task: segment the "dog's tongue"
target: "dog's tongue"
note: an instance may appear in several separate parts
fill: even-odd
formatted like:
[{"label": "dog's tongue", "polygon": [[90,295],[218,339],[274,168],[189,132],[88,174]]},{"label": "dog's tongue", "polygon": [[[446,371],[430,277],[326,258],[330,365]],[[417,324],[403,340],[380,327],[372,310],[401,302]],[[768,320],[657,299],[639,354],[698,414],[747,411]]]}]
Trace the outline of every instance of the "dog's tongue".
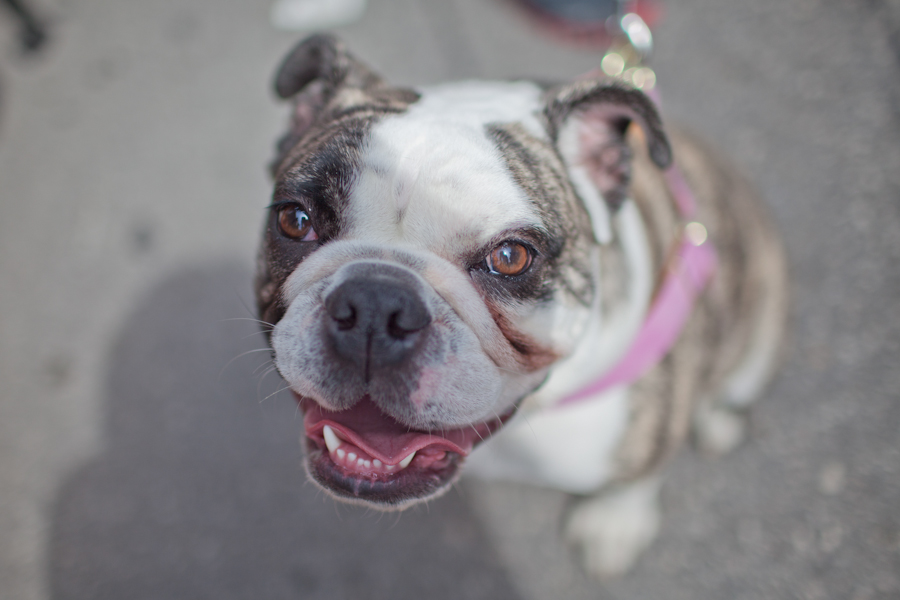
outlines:
[{"label": "dog's tongue", "polygon": [[386,464],[396,464],[411,453],[426,449],[436,451],[451,451],[466,457],[477,442],[487,438],[500,423],[486,423],[438,432],[426,432],[414,431],[385,414],[366,396],[351,408],[343,411],[332,411],[322,408],[318,403],[306,398],[299,399],[304,412],[304,427],[309,437],[321,437],[324,426],[328,425],[337,432],[339,436]]}]

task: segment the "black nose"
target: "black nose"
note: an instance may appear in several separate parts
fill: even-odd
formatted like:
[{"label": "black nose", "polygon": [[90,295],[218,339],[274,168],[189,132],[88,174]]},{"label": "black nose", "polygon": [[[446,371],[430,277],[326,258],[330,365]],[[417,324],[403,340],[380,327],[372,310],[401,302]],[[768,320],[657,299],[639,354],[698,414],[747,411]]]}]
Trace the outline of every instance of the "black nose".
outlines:
[{"label": "black nose", "polygon": [[431,320],[429,312],[409,274],[399,270],[378,269],[377,274],[367,275],[361,274],[344,281],[325,297],[325,309],[330,318],[327,329],[336,353],[360,368],[366,381],[377,370],[402,363],[410,357]]}]

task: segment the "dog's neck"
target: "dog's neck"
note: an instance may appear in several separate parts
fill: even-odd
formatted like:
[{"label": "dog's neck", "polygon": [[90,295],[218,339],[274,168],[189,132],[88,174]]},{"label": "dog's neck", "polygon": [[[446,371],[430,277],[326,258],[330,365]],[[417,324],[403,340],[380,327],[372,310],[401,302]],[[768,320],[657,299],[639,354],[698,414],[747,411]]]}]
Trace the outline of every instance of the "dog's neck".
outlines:
[{"label": "dog's neck", "polygon": [[543,386],[522,407],[546,408],[553,405],[562,398],[581,388],[607,371],[621,358],[640,329],[651,302],[660,257],[655,255],[653,246],[648,242],[648,232],[643,215],[636,202],[631,199],[623,204],[612,220],[613,236],[609,243],[597,248],[593,257],[594,280],[600,282],[591,312],[591,318],[585,327],[581,342],[571,355],[556,366]]},{"label": "dog's neck", "polygon": [[[582,340],[573,354],[557,365],[544,385],[525,403],[525,407],[544,408],[554,405],[591,385],[619,365],[643,330],[657,294],[665,283],[665,271],[670,260],[681,251],[684,228],[693,211],[690,194],[676,169],[664,173],[651,164],[637,143],[632,145],[635,149],[635,176],[631,197],[612,217],[612,238],[608,243],[598,247],[594,259],[595,281],[600,282],[590,320],[585,326]],[[708,257],[700,257],[704,269],[708,268]]]},{"label": "dog's neck", "polygon": [[[674,167],[655,178],[664,193],[644,194],[637,190],[636,199],[625,203],[614,219],[615,238],[601,250],[604,260],[599,263],[597,273],[605,284],[597,291],[599,300],[594,319],[577,351],[555,369],[544,388],[526,405],[537,407],[560,406],[600,399],[613,388],[632,383],[661,360],[674,346],[693,309],[695,302],[716,270],[717,258],[704,226],[695,220],[696,204],[692,193],[678,168]],[[616,264],[625,266],[629,277],[627,285],[621,285]],[[643,177],[639,180],[653,182],[654,178]]]}]

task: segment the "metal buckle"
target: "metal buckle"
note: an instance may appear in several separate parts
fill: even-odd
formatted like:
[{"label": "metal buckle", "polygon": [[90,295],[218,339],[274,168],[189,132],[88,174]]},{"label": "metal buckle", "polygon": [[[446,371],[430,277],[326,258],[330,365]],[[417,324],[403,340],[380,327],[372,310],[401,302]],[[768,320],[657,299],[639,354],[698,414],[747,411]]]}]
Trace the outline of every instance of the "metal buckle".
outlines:
[{"label": "metal buckle", "polygon": [[601,69],[607,76],[619,78],[641,90],[648,91],[656,86],[656,77],[655,72],[644,64],[651,54],[653,46],[652,35],[648,26],[638,14],[629,12],[615,17],[616,22],[611,24],[615,34],[616,40],[604,55],[601,61]]}]

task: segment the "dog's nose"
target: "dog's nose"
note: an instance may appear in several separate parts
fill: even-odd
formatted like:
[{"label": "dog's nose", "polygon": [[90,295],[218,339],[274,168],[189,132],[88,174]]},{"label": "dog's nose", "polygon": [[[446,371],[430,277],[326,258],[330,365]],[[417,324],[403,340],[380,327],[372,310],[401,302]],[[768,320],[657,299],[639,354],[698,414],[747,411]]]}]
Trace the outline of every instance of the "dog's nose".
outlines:
[{"label": "dog's nose", "polygon": [[386,273],[382,270],[376,275],[358,275],[343,282],[327,295],[324,304],[330,319],[328,330],[334,349],[338,355],[354,363],[364,371],[366,381],[375,370],[403,362],[412,354],[423,332],[431,322],[431,315],[414,285],[407,281],[402,272],[396,274]]}]

